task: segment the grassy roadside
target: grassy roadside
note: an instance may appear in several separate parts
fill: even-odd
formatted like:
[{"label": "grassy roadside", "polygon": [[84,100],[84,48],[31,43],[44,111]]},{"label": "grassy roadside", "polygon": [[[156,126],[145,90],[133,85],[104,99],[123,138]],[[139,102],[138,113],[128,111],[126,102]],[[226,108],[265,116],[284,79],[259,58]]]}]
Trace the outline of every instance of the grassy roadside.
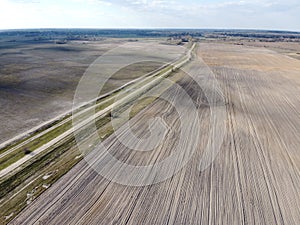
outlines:
[{"label": "grassy roadside", "polygon": [[[71,128],[72,124],[71,115],[69,115],[60,120],[56,121],[53,126],[59,123],[63,123],[61,125],[26,144],[21,146],[10,153],[1,158],[0,159],[0,170],[4,169],[17,161],[22,158],[26,155],[47,143],[54,138],[58,136]],[[114,103],[114,96],[121,94],[122,97],[125,93],[122,92],[122,90],[120,90],[105,98],[100,100],[96,103],[95,112],[101,111],[110,105]],[[140,82],[136,84],[132,84],[132,85],[128,87],[137,88],[146,84],[151,81],[156,77],[167,72],[168,70],[173,69],[171,65],[165,68],[158,73],[153,77],[146,78],[145,81]],[[89,111],[94,110],[93,106],[91,109],[80,115],[80,119],[83,119],[90,115]],[[28,137],[24,140],[21,143],[27,140],[31,137],[36,136],[50,127],[46,126],[48,127],[44,129],[33,135]],[[20,143],[17,143],[12,146],[7,147],[5,151],[6,151]],[[88,109],[89,105],[81,108],[81,110]]]},{"label": "grassy roadside", "polygon": [[[136,79],[143,75],[150,76],[158,72],[159,68],[163,68],[167,65],[162,65],[155,62],[147,62],[147,64],[141,63],[137,63],[124,68],[119,71],[112,77],[114,81],[122,80],[127,81]],[[70,111],[69,113],[63,115],[59,118],[42,126],[36,130],[31,132],[17,140],[13,141],[0,149],[0,155],[14,148],[30,139],[31,139],[57,124],[61,123],[67,120],[73,115]],[[110,87],[110,81],[104,87],[109,94],[107,96],[99,98],[96,102],[96,104],[103,102],[120,91],[124,86],[119,87],[115,86]],[[75,112],[81,111],[93,105],[93,103],[89,103],[85,105],[78,108]],[[134,85],[133,83],[128,85],[124,84],[126,88]],[[1,161],[0,164],[1,166]]]},{"label": "grassy roadside", "polygon": [[[4,181],[0,182],[0,218],[2,219],[2,223],[5,224],[12,219],[31,202],[67,172],[83,158],[77,147],[74,137],[72,137],[55,146],[46,153],[27,165],[20,171]],[[150,104],[155,101],[156,97],[150,97],[143,99],[136,102],[132,101],[121,109],[120,108],[120,113],[124,112],[131,106],[133,106],[130,112],[130,118],[132,118]],[[107,115],[96,121],[98,135],[104,140],[111,134],[114,132],[111,122],[111,117]],[[173,74],[168,78],[176,82],[182,76],[177,73],[172,73]],[[160,91],[163,93],[169,87],[161,85]],[[89,134],[89,139],[93,139],[95,134]],[[122,121],[119,124],[120,127],[126,121]],[[48,176],[50,176],[46,179],[43,179]],[[84,130],[83,133],[87,135]]]},{"label": "grassy roadside", "polygon": [[[73,134],[66,137],[62,140],[47,149],[42,153],[33,158],[22,165],[20,170],[5,177],[0,180],[0,223],[5,224],[14,218],[17,214],[50,186],[67,172],[83,158],[77,147]],[[118,105],[118,113],[124,113],[132,106],[129,114],[131,118],[140,112],[146,107],[155,101],[157,97],[149,97],[136,101],[142,94],[154,88],[159,90],[160,95],[170,87],[170,85],[160,81],[164,78],[157,78],[162,75],[175,82],[182,77],[182,73],[178,73],[174,66],[170,65],[161,70],[153,76],[144,79],[137,83],[130,85],[130,92],[157,79],[155,83],[131,98],[124,104]],[[104,141],[108,136],[114,132],[111,122],[112,119],[119,119],[117,118],[111,118],[111,113],[107,113],[96,120],[97,133]],[[38,142],[28,143],[28,148],[40,146],[48,142],[70,128],[72,125],[72,120],[69,122],[64,123],[46,134],[41,136]],[[100,111],[113,103],[115,98],[109,100],[110,96],[100,101],[103,103],[96,106],[95,111]],[[89,125],[81,131],[82,138],[86,138],[92,141],[96,134],[89,132]],[[114,95],[128,93],[121,90],[112,94]],[[16,154],[11,157],[15,159],[25,156]],[[120,120],[117,127],[122,126],[126,120]],[[86,117],[87,113],[80,114],[81,119]]]}]

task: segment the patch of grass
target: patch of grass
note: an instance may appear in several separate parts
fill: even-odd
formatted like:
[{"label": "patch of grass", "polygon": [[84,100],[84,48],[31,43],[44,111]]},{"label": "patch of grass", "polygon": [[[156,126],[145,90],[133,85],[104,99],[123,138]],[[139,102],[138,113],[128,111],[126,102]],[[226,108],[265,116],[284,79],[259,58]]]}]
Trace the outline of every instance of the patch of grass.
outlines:
[{"label": "patch of grass", "polygon": [[148,62],[141,62],[135,63],[123,68],[114,74],[111,78],[112,79],[117,80],[130,79],[134,79],[139,77],[145,74],[149,73],[163,65],[162,63],[156,62],[146,61]]},{"label": "patch of grass", "polygon": [[58,136],[72,127],[72,121],[68,121],[70,122],[65,123],[51,131],[34,140],[23,146],[17,149],[4,157],[3,156],[0,160],[0,169],[3,169],[7,167],[13,163],[17,161],[26,155],[24,151],[24,149],[29,149],[27,150],[31,152],[47,143],[54,138]]},{"label": "patch of grass", "polygon": [[9,178],[5,180],[0,183],[0,198],[2,198],[7,193],[11,191],[31,176],[43,168],[52,161],[63,152],[69,149],[70,147],[75,145],[75,141],[73,136],[73,138],[66,139],[64,143],[54,147],[46,153],[42,155],[36,157],[33,162],[29,162],[23,169],[9,177]]},{"label": "patch of grass", "polygon": [[139,112],[143,110],[146,107],[152,103],[158,98],[156,97],[148,97],[140,100],[135,104],[134,104],[130,112],[129,117],[132,118]]},{"label": "patch of grass", "polygon": [[22,151],[18,151],[20,152],[13,152],[13,153],[6,156],[2,158],[1,157],[0,164],[0,170],[7,168],[9,166],[25,156],[24,152]]},{"label": "patch of grass", "polygon": [[[54,129],[46,133],[40,137],[17,149],[4,157],[3,156],[0,160],[0,170],[1,170],[16,162],[27,154],[33,151],[47,143],[54,138],[58,136],[71,128],[73,124],[72,125],[72,120],[69,121]],[[114,99],[108,100],[107,102],[107,98],[105,98],[101,101],[104,102],[103,104],[99,103],[99,105],[95,108],[96,112],[101,110],[113,103]],[[51,127],[49,124],[45,129],[41,130],[33,135],[28,137],[25,139],[11,146],[6,147],[3,151],[4,152],[17,145],[27,140],[31,137]],[[64,121],[62,120],[58,120],[60,121],[55,121],[55,123],[53,123],[53,126],[60,122]],[[80,117],[84,117],[84,115],[89,115],[88,112],[82,114]],[[64,117],[64,119],[68,119],[71,115]],[[23,149],[27,149],[29,152],[25,153]]]},{"label": "patch of grass", "polygon": [[[46,190],[42,185],[45,184],[50,185],[54,183],[67,172],[76,164],[82,159],[80,158],[75,158],[78,154],[78,149],[70,143],[63,148],[61,147],[54,152],[48,154],[42,158],[27,169],[25,170],[27,171],[32,168],[41,176],[17,194],[11,199],[4,204],[0,206],[0,213],[1,219],[10,214],[14,213],[12,217],[5,221],[7,223],[17,215],[20,211],[26,207],[28,198],[26,193],[32,193],[33,195],[31,200],[33,200],[41,194]],[[50,171],[54,172],[47,180],[43,180],[42,177],[45,174]],[[74,147],[71,149],[67,147],[72,145]],[[25,179],[24,175],[22,178]],[[39,168],[39,170],[36,169]]]},{"label": "patch of grass", "polygon": [[[0,198],[3,203],[0,203],[0,218],[6,223],[13,219],[20,211],[26,207],[28,198],[27,193],[33,193],[31,201],[47,190],[41,186],[44,184],[50,185],[54,183],[83,158],[81,157],[77,157],[79,153],[74,136],[71,134],[67,138],[51,147],[46,151],[36,157],[31,161],[26,163],[21,170],[4,180],[0,181]],[[132,104],[133,106],[130,112],[130,119],[136,115],[146,107],[155,101],[156,97],[149,97],[137,101],[131,100],[129,104],[125,104],[120,108],[120,112],[125,112]],[[106,139],[110,135],[114,132],[114,130],[111,124],[111,116],[109,112],[108,114],[98,119],[96,122],[97,131],[102,140]],[[52,139],[72,125],[70,120],[70,123],[67,123],[48,133],[39,142],[31,143],[26,147],[30,150],[29,146],[37,146],[47,142]],[[95,133],[89,133],[89,126],[88,126],[79,133],[84,138],[95,136]],[[112,99],[97,107],[96,111],[102,110],[113,102],[113,99]],[[41,179],[43,175],[54,171],[54,173],[46,180]],[[175,81],[181,77],[180,76],[173,73],[169,76]],[[12,212],[13,214],[10,218],[4,221],[5,216],[11,215]],[[163,87],[160,90],[162,94],[168,87]],[[118,125],[120,126],[127,121],[123,121]],[[24,187],[24,183],[29,183],[29,185]],[[166,71],[171,68],[165,68]],[[26,154],[22,150],[21,153]],[[14,195],[11,199],[10,197]]]},{"label": "patch of grass", "polygon": [[53,121],[53,122],[41,127],[41,128],[30,134],[29,134],[23,138],[12,143],[1,149],[0,150],[0,154],[1,154],[14,147],[28,140],[28,139],[33,137],[44,131],[57,124],[70,117],[72,115],[67,115],[62,118],[58,120]]},{"label": "patch of grass", "polygon": [[[37,158],[26,166],[20,171],[0,183],[0,199],[6,201],[5,196],[9,193],[14,192],[14,190],[21,186],[27,180],[34,176],[46,174],[50,171],[57,171],[50,178],[45,181],[40,178],[35,181],[25,188],[19,193],[14,197],[4,204],[0,205],[0,216],[2,219],[6,216],[14,212],[13,216],[6,221],[7,222],[13,219],[22,209],[26,207],[27,193],[34,190],[34,199],[47,189],[42,188],[42,184],[46,182],[48,186],[54,183],[67,172],[76,164],[83,158],[81,157],[77,157],[79,152],[76,146],[76,142],[74,136],[70,134],[70,137],[66,140],[50,150],[45,154]],[[113,131],[108,129],[102,129],[105,125],[110,122],[111,118],[108,116],[106,116],[96,121],[96,126],[105,133],[105,138],[109,136]],[[87,135],[86,131],[82,131],[83,134]],[[93,134],[88,134],[89,136]]]}]

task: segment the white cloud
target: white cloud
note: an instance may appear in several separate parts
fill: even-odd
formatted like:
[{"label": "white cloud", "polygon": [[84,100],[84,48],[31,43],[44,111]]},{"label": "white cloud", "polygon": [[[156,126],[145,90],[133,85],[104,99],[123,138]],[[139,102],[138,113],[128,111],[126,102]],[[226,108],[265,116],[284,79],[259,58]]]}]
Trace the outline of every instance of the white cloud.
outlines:
[{"label": "white cloud", "polygon": [[100,5],[111,6],[112,4],[112,3],[108,1],[96,0],[71,0],[71,2],[74,1],[72,2],[86,4],[96,5]]},{"label": "white cloud", "polygon": [[58,2],[46,0],[0,0],[0,28],[45,27],[104,27],[108,28],[127,27],[182,27],[205,28],[246,28],[281,29],[300,30],[300,17],[299,13],[300,7],[300,2],[297,0],[279,0],[275,1],[267,0],[224,0],[220,0],[213,2],[209,0],[173,0],[169,1],[163,0],[86,0],[62,0]]}]

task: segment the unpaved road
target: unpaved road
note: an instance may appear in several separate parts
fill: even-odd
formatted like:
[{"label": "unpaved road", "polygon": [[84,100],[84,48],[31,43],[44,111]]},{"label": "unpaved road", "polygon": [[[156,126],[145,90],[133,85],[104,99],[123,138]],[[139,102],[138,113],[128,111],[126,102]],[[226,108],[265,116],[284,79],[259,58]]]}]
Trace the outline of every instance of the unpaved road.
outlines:
[{"label": "unpaved road", "polygon": [[[42,146],[36,149],[16,162],[5,168],[0,171],[0,178],[1,178],[10,173],[15,171],[20,168],[20,166],[37,155],[46,150],[50,147],[72,135],[74,131],[76,131],[86,126],[92,122],[97,118],[103,116],[109,112],[115,107],[124,103],[125,105],[126,99],[134,99],[136,95],[138,95],[155,86],[160,83],[161,79],[166,76],[172,72],[172,67],[160,75],[160,70],[166,69],[164,67],[160,67],[148,76],[147,74],[128,83],[115,90],[119,90],[133,83],[138,83],[134,86],[137,90],[128,89],[130,94],[120,99],[104,109],[96,113],[92,116],[83,121],[79,122],[70,129],[66,131],[60,135],[54,138]],[[192,48],[181,58],[177,61],[173,61],[175,67],[180,67],[184,64],[190,59],[190,55],[193,48]],[[148,79],[148,83],[147,83],[140,87],[138,82],[146,80]],[[90,109],[88,108],[75,115],[79,115]],[[64,122],[67,122],[73,118],[69,118]],[[14,147],[13,149],[8,151],[9,152],[14,151]],[[49,130],[53,130],[52,126]],[[54,126],[55,127],[59,126],[59,124]],[[114,90],[110,93],[116,92]],[[158,75],[155,79],[154,77]],[[96,106],[92,106],[91,108]],[[102,96],[108,96],[107,95]]]},{"label": "unpaved road", "polygon": [[[164,62],[169,62],[180,56],[183,48],[161,44],[157,41],[144,45],[145,41],[131,42],[118,40],[96,41],[83,44],[82,42],[70,42],[64,45],[58,45],[54,43],[46,43],[37,41],[33,43],[27,43],[17,38],[15,43],[1,42],[0,55],[0,121],[1,125],[0,130],[0,147],[13,140],[19,139],[22,133],[26,132],[34,127],[39,126],[71,109],[73,105],[73,99],[78,83],[88,67],[99,57],[119,47],[120,45],[127,44],[135,48],[143,44],[144,48],[140,56],[141,58],[149,45],[149,50],[155,53],[161,53],[154,59],[160,59]],[[155,69],[161,64],[153,63],[147,63],[136,73],[128,68],[124,68],[123,72],[116,74],[117,79],[110,80],[102,91],[105,93],[121,86],[129,81]],[[171,54],[165,56],[162,52],[167,52]]]},{"label": "unpaved road", "polygon": [[[142,187],[133,187],[114,183],[100,176],[87,165],[85,161],[81,162],[30,205],[14,220],[11,224],[212,224],[300,224],[300,157],[299,153],[300,139],[300,98],[300,61],[263,49],[221,44],[200,44],[197,53],[216,75],[225,96],[226,104],[226,134],[219,153],[209,168],[200,172],[198,166],[206,143],[209,126],[210,109],[203,104],[203,93],[190,79],[184,78],[179,83],[192,97],[198,107],[202,131],[195,154],[189,163],[172,178],[160,183]],[[150,152],[130,151],[120,144],[113,135],[106,140],[110,152],[120,160],[133,165],[146,165],[154,163],[167,157],[176,145],[180,124],[176,110],[164,101],[158,99],[130,122],[139,137],[147,136],[146,121],[156,115],[164,118],[170,129],[163,144]],[[164,95],[174,96],[178,98],[184,108],[186,100],[177,95],[178,91],[175,87],[168,90]],[[121,133],[126,136],[126,130],[119,129]]]}]

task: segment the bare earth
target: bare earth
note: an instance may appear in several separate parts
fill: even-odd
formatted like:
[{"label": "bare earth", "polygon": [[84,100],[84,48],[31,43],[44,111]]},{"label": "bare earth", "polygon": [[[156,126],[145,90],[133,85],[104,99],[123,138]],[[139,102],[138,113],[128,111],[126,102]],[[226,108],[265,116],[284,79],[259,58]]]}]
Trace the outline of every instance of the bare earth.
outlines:
[{"label": "bare earth", "polygon": [[[172,178],[160,183],[144,187],[134,187],[117,184],[101,177],[82,161],[30,205],[15,219],[10,223],[15,224],[209,224],[300,224],[300,157],[299,153],[300,137],[300,61],[266,49],[222,44],[199,44],[198,54],[216,75],[225,96],[227,113],[226,121],[226,135],[220,152],[210,167],[200,173],[198,169],[199,163],[207,138],[210,109],[204,106],[198,108],[201,119],[203,134],[195,155],[187,165]],[[177,143],[176,138],[179,122],[177,112],[164,101],[158,100],[132,120],[132,124],[136,131],[145,130],[145,121],[156,116],[162,116],[172,129],[163,144],[152,152],[129,151],[112,136],[105,141],[116,158],[128,163],[138,165],[147,165],[163,159],[169,154]],[[179,83],[190,94],[197,104],[201,105],[202,91],[186,76]],[[164,95],[176,96],[176,88],[170,88]],[[184,108],[185,99],[178,96]]]},{"label": "bare earth", "polygon": [[0,143],[5,141],[46,121],[51,119],[72,108],[72,100],[78,82],[85,70],[96,58],[118,44],[101,44],[103,43],[90,44],[72,43],[64,45],[37,43],[32,44],[24,43],[19,44],[18,42],[11,46],[6,43],[0,43],[0,121],[1,125],[0,134]]},{"label": "bare earth", "polygon": [[[120,40],[111,39],[104,41],[84,42],[74,41],[67,44],[61,45],[53,43],[22,43],[22,41],[10,44],[0,42],[0,125],[0,144],[50,120],[72,109],[73,99],[76,88],[85,71],[91,63],[100,56],[121,45],[128,43],[126,40]],[[161,66],[157,61],[141,64],[133,65],[118,72],[107,84],[102,92],[107,92],[119,87],[133,79],[150,72]],[[159,49],[170,48],[166,45],[159,45],[160,40],[154,42]],[[167,63],[170,59],[162,57]],[[141,42],[136,42],[137,46]]]}]

